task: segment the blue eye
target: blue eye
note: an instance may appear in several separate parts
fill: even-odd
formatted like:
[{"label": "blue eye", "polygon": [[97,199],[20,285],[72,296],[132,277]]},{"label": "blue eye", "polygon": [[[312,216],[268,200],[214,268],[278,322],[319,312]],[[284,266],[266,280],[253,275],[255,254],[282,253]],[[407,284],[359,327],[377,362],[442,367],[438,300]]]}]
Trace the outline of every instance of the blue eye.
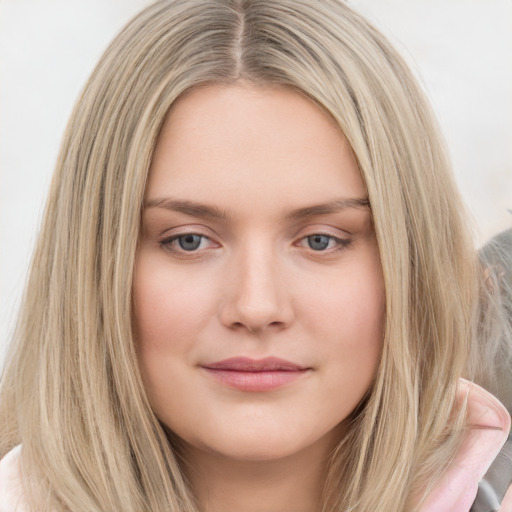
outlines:
[{"label": "blue eye", "polygon": [[180,248],[186,251],[194,251],[199,248],[204,237],[200,235],[194,234],[185,234],[187,235],[180,236],[175,239],[179,243]]},{"label": "blue eye", "polygon": [[310,248],[316,251],[322,251],[328,248],[332,237],[326,235],[318,234],[314,234],[316,235],[311,235],[307,237],[307,241],[309,248]]},{"label": "blue eye", "polygon": [[202,250],[207,249],[213,245],[212,241],[207,236],[194,233],[184,233],[186,234],[172,236],[161,241],[160,245],[167,250],[175,254],[196,253],[202,252]]},{"label": "blue eye", "polygon": [[297,245],[306,249],[309,249],[315,252],[322,252],[331,253],[345,249],[351,244],[351,240],[320,233],[314,233],[316,234],[309,235],[302,238],[298,241]]}]

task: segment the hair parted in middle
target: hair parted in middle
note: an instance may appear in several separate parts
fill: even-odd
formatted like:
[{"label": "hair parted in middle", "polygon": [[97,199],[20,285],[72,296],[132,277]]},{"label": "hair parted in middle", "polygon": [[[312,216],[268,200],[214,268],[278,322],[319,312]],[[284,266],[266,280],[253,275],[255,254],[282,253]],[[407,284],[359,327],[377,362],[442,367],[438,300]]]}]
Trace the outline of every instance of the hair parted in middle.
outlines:
[{"label": "hair parted in middle", "polygon": [[10,438],[2,443],[2,453],[22,441],[24,467],[40,468],[39,478],[52,490],[51,510],[100,510],[193,512],[196,508],[180,468],[179,443],[157,420],[146,399],[137,363],[137,348],[133,333],[131,285],[146,179],[159,131],[174,102],[196,86],[245,84],[250,87],[287,87],[299,92],[330,114],[350,143],[368,191],[384,277],[386,293],[386,322],[380,366],[369,394],[353,415],[350,431],[331,458],[326,479],[325,511],[403,511],[412,493],[421,492],[424,479],[439,477],[459,438],[447,429],[458,377],[467,373],[474,335],[472,326],[477,293],[475,257],[460,200],[452,179],[444,144],[424,94],[401,57],[375,28],[340,0],[160,0],[151,5],[135,17],[112,42],[85,87],[67,127],[35,256],[0,401]]}]

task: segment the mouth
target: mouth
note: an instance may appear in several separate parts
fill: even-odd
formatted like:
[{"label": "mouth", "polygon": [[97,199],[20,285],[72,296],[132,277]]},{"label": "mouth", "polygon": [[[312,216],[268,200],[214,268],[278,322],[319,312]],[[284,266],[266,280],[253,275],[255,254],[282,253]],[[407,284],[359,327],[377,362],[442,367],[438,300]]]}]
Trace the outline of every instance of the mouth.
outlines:
[{"label": "mouth", "polygon": [[312,368],[299,365],[289,361],[273,357],[269,357],[257,360],[244,357],[236,357],[220,361],[206,364],[201,366],[211,377],[221,384],[239,390],[249,392],[261,392],[270,391],[288,385],[310,372]]}]

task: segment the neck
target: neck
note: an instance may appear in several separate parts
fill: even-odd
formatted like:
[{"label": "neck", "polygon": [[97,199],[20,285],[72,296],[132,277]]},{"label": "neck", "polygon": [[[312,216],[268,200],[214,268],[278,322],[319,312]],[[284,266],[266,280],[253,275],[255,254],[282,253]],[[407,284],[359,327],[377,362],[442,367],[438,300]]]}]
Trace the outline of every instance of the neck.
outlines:
[{"label": "neck", "polygon": [[216,453],[206,452],[189,445],[183,447],[183,455],[188,464],[185,470],[201,512],[290,512],[319,512],[322,508],[321,498],[327,460],[332,449],[332,443],[318,442],[298,453],[274,460],[234,460]]}]

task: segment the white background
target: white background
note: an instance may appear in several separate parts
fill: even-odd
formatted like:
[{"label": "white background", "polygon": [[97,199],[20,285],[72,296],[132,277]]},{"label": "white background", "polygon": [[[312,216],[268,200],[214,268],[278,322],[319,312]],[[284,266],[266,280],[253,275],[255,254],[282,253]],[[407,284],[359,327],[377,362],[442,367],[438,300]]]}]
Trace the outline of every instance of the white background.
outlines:
[{"label": "white background", "polygon": [[[148,4],[146,0],[0,0],[0,363],[11,332],[61,136],[75,99],[104,48],[126,21],[141,8]],[[512,205],[512,0],[350,0],[350,4],[364,13],[392,39],[416,71],[438,113],[452,154],[457,180],[476,223],[476,239],[478,243],[512,225],[512,217],[507,211]]]}]

